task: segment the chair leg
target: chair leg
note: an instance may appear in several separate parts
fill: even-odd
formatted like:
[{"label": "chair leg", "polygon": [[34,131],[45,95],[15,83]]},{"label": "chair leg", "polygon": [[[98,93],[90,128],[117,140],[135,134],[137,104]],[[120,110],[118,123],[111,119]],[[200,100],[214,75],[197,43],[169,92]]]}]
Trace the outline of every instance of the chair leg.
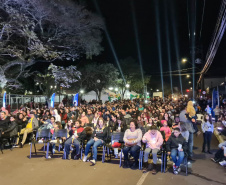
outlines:
[{"label": "chair leg", "polygon": [[121,148],[120,158],[120,162],[119,167],[121,167],[122,159],[122,150]]},{"label": "chair leg", "polygon": [[167,159],[167,156],[165,152],[164,157],[164,174],[165,172]]},{"label": "chair leg", "polygon": [[31,142],[30,149],[30,155],[29,159],[31,159],[32,146],[32,144]]},{"label": "chair leg", "polygon": [[48,159],[49,151],[49,141],[47,144],[46,155],[46,159]]},{"label": "chair leg", "polygon": [[[35,143],[34,144],[35,154],[37,155]],[[32,141],[31,144],[32,146]]]},{"label": "chair leg", "polygon": [[163,153],[162,151],[161,160],[161,173],[163,173],[163,163],[164,165],[163,157]]}]

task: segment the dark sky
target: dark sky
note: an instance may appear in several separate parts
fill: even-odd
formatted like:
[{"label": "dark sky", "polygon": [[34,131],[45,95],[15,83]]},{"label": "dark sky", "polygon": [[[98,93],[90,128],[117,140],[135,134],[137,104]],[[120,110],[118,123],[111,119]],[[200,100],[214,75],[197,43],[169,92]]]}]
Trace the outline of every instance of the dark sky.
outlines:
[{"label": "dark sky", "polygon": [[[169,33],[172,70],[178,70],[177,65],[173,29],[173,25],[176,25],[179,53],[179,58],[187,57],[190,62],[190,47],[188,25],[187,0],[158,0],[160,18],[159,16],[160,31],[162,50],[163,71],[165,72],[169,71],[166,38],[166,25],[164,17],[166,16],[169,22]],[[131,9],[131,0],[97,0],[97,1],[113,43],[119,60],[131,56],[138,61],[136,40]],[[143,68],[147,74],[152,75],[152,79],[160,79],[160,73],[158,53],[155,6],[157,1],[155,0],[134,0],[135,11],[140,47],[143,63]],[[204,60],[211,40],[216,23],[221,2],[221,0],[206,0],[205,10],[201,37],[199,36],[201,25],[201,21],[203,10],[203,4],[204,0],[196,0],[196,44],[202,48],[202,54]],[[222,68],[222,64],[225,60],[225,48],[226,44],[225,39],[225,35],[223,38],[216,56],[210,69],[209,74],[216,74],[216,69],[219,68],[219,71],[224,74]],[[115,61],[110,47],[104,34],[103,46],[105,50],[96,60],[106,60],[104,61],[115,63]],[[96,10],[93,1],[87,1],[87,8],[95,12]],[[184,87],[188,88],[188,80],[186,77],[182,77]],[[174,86],[178,86],[179,78],[175,76],[173,79]],[[192,67],[189,63],[180,65],[182,69]],[[164,81],[169,84],[169,76],[165,76]],[[166,14],[165,8],[165,3],[167,3],[167,9],[168,13]],[[202,64],[196,67],[202,68]]]}]

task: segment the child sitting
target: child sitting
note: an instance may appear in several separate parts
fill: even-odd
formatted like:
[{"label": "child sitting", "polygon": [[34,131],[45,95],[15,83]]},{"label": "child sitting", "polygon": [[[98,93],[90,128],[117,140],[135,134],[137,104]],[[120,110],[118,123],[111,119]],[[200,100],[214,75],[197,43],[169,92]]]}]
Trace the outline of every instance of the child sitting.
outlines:
[{"label": "child sitting", "polygon": [[180,165],[182,162],[184,158],[184,151],[188,150],[187,149],[186,141],[185,140],[183,136],[181,135],[180,130],[179,128],[175,128],[173,133],[170,137],[166,143],[166,150],[168,153],[168,155],[171,155],[172,159],[175,164],[174,166],[173,164],[173,170],[175,175],[177,175],[179,173],[180,169]]}]

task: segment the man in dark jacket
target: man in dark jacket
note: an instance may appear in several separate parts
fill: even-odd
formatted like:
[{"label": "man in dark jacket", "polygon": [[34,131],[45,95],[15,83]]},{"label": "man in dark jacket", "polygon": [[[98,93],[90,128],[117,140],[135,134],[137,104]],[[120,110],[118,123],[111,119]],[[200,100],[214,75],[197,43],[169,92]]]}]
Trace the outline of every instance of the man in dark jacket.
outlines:
[{"label": "man in dark jacket", "polygon": [[18,126],[16,122],[15,123],[15,119],[14,116],[10,116],[10,122],[8,128],[9,129],[6,129],[3,133],[2,131],[2,135],[3,139],[5,137],[10,137],[17,136],[18,132]]},{"label": "man in dark jacket", "polygon": [[6,116],[6,112],[2,111],[0,114],[0,138],[2,134],[2,132],[3,132],[8,129],[9,121],[10,123],[9,117]]},{"label": "man in dark jacket", "polygon": [[[173,167],[174,173],[174,174],[178,174],[178,173],[180,170],[180,165],[182,162],[184,158],[184,152],[188,151],[187,150],[186,140],[184,138],[181,134],[179,128],[175,128],[174,131],[166,143],[166,150],[168,153],[168,155],[171,155],[172,159],[175,164]],[[177,157],[178,155],[178,159]]]}]

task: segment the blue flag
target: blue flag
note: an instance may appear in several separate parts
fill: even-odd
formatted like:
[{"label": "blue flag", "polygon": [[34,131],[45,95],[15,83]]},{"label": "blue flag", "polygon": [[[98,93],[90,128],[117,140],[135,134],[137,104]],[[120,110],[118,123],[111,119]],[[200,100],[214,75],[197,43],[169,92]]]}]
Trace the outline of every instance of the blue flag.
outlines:
[{"label": "blue flag", "polygon": [[74,96],[73,100],[73,104],[74,106],[78,106],[78,101],[79,93],[78,93]]},{"label": "blue flag", "polygon": [[6,108],[6,92],[4,92],[3,99],[3,107]]},{"label": "blue flag", "polygon": [[51,107],[54,108],[55,95],[55,93],[53,93],[51,99]]}]

